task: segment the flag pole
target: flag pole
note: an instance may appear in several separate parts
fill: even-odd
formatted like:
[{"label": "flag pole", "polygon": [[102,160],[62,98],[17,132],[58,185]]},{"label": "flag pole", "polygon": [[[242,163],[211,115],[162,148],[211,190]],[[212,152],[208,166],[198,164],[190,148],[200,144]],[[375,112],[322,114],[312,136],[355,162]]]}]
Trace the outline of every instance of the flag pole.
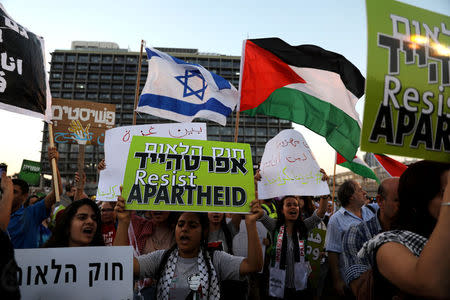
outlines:
[{"label": "flag pole", "polygon": [[238,110],[237,109],[236,116],[235,127],[234,142],[237,143],[238,137],[239,120],[240,115],[240,111]]},{"label": "flag pole", "polygon": [[140,53],[138,63],[138,68],[137,81],[135,93],[135,97],[133,115],[133,121],[132,125],[136,125],[136,110],[138,102],[140,86],[141,68],[142,57],[143,51],[144,40],[141,40]]},{"label": "flag pole", "polygon": [[[60,203],[60,195],[58,178],[57,174],[57,170],[56,159],[54,158],[51,160],[52,172],[54,189],[55,193],[56,203]],[[49,143],[50,147],[55,147],[53,133],[53,125],[50,123],[48,123]]]},{"label": "flag pole", "polygon": [[336,183],[335,179],[336,173],[337,155],[337,153],[336,151],[335,160],[333,176],[333,184],[332,195],[333,209],[333,213],[335,210],[335,181]]}]

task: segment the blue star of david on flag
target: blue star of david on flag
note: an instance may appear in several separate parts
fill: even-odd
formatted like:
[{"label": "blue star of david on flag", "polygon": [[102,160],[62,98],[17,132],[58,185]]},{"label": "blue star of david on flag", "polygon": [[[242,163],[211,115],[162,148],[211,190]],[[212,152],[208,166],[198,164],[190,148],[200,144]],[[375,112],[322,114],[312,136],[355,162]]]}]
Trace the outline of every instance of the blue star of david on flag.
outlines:
[{"label": "blue star of david on flag", "polygon": [[193,63],[189,63],[153,48],[146,48],[148,59],[148,73],[146,82],[139,100],[136,112],[140,112],[154,115],[163,118],[181,122],[191,122],[196,118],[211,120],[225,126],[227,118],[235,108],[239,100],[239,93],[232,84],[225,79],[214,73],[207,70],[200,65]]},{"label": "blue star of david on flag", "polygon": [[[204,96],[207,86],[208,86],[205,79],[201,73],[197,70],[185,70],[185,75],[176,76],[175,78],[182,84],[184,88],[183,91],[183,97],[188,97],[194,95],[198,98],[203,101]],[[201,84],[201,88],[197,90],[195,90],[190,86],[189,85],[189,80],[190,78],[194,79],[196,78],[200,78],[202,83]]]}]

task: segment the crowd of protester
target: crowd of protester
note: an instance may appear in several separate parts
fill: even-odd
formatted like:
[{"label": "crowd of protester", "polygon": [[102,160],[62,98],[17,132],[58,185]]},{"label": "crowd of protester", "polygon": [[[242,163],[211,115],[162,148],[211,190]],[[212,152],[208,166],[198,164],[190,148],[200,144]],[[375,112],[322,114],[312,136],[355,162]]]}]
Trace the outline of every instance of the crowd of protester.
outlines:
[{"label": "crowd of protester", "polygon": [[[134,299],[415,299],[450,299],[450,178],[450,164],[427,161],[420,161],[410,165],[400,178],[387,178],[379,186],[375,203],[368,203],[367,194],[358,182],[350,179],[338,187],[336,204],[329,195],[318,196],[290,195],[279,198],[251,201],[249,215],[236,214],[150,211],[140,212],[125,210],[125,201],[120,195],[116,202],[95,202],[84,193],[85,174],[74,174],[75,184],[67,184],[63,190],[58,172],[59,191],[64,192],[57,204],[54,189],[45,196],[30,195],[29,185],[23,180],[9,178],[2,173],[1,182],[0,218],[1,268],[0,293],[8,299],[20,299],[20,294],[16,275],[17,269],[13,249],[100,246],[133,246]],[[313,288],[309,281],[311,270],[307,255],[308,235],[315,228],[326,230],[325,250],[321,255],[320,274],[317,286]],[[234,239],[243,224],[246,230],[248,255],[244,257],[234,255]],[[267,229],[267,236],[258,237],[257,221]],[[49,148],[48,159],[58,159],[56,148]],[[99,165],[99,172],[107,167],[103,160]],[[261,178],[256,171],[255,184]],[[329,180],[323,171],[323,180]]]}]

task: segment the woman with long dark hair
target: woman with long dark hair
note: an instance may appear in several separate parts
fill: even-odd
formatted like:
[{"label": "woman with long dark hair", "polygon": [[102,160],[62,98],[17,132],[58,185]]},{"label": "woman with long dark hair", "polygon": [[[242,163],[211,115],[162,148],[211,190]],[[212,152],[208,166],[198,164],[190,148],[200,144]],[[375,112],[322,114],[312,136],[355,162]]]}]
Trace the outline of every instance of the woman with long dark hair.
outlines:
[{"label": "woman with long dark hair", "polygon": [[[262,252],[256,228],[256,221],[262,213],[258,201],[252,201],[251,206],[251,214],[246,215],[246,222],[248,234],[248,250],[251,255],[247,258],[233,256],[221,251],[214,251],[211,255],[207,249],[208,223],[207,214],[203,213],[183,212],[178,219],[175,231],[176,244],[170,250],[159,250],[133,259],[133,265],[134,275],[138,277],[151,277],[157,281],[157,299],[220,299],[220,292],[219,281],[230,279],[235,280],[248,273],[260,271],[262,267]],[[114,245],[127,245],[127,231],[130,221],[130,212],[125,210],[125,201],[120,195],[115,208],[119,221]]]},{"label": "woman with long dark hair", "polygon": [[306,290],[308,277],[311,271],[309,263],[306,260],[306,243],[308,231],[316,227],[322,219],[325,213],[327,203],[326,198],[322,198],[318,209],[309,217],[303,220],[300,211],[300,196],[289,195],[283,197],[280,201],[279,205],[278,220],[270,219],[265,213],[260,220],[271,233],[274,239],[271,256],[271,263],[269,285],[269,295],[273,297],[287,299],[298,299],[298,297],[308,297]]},{"label": "woman with long dark hair", "polygon": [[75,201],[64,210],[55,227],[52,235],[49,239],[43,246],[44,248],[59,247],[70,247],[93,246],[104,246],[104,243],[101,230],[101,214],[97,204],[88,198]]},{"label": "woman with long dark hair", "polygon": [[395,230],[382,233],[365,243],[358,256],[366,256],[372,263],[374,284],[372,292],[374,299],[392,299],[397,297],[403,299],[428,299],[433,298],[450,299],[450,258],[448,254],[450,250],[450,164],[430,161],[419,161],[409,166],[405,172],[401,175],[398,188],[399,202],[398,218],[392,226]]}]

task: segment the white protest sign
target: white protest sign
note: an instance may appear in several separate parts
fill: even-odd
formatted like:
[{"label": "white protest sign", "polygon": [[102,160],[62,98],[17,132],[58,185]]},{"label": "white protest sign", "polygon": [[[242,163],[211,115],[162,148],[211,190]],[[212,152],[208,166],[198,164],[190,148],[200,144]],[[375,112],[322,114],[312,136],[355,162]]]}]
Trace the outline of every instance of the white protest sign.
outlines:
[{"label": "white protest sign", "polygon": [[106,169],[100,172],[100,174],[96,199],[102,201],[116,201],[119,194],[120,196],[120,186],[123,182],[130,144],[133,136],[143,136],[164,137],[186,139],[207,140],[206,123],[171,123],[169,124],[153,124],[129,126],[125,126],[111,129],[106,131],[104,146]]},{"label": "white protest sign", "polygon": [[22,299],[62,299],[66,300],[77,299],[133,299],[133,293],[133,253],[131,245],[120,247],[79,247],[57,248],[25,249],[15,249],[15,258],[19,267],[18,280]]},{"label": "white protest sign", "polygon": [[300,132],[292,129],[286,129],[267,142],[260,166],[261,181],[258,182],[258,197],[261,199],[266,199],[288,195],[304,195],[315,196],[326,195],[330,193],[327,183],[321,180],[322,174],[319,167],[306,141]]}]

